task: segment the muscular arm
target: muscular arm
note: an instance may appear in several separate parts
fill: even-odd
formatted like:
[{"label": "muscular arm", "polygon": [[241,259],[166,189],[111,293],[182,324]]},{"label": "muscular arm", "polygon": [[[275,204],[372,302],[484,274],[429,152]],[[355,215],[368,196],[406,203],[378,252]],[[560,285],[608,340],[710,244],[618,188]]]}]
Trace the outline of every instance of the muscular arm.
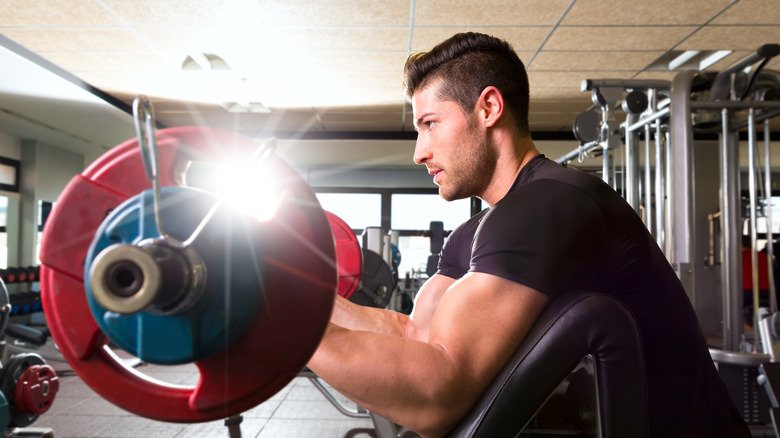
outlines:
[{"label": "muscular arm", "polygon": [[422,286],[418,292],[413,314],[409,316],[393,311],[357,305],[337,295],[331,320],[333,324],[352,330],[365,331],[411,338],[421,340],[427,340],[429,329],[433,314],[443,293],[455,280],[445,276],[435,274]]},{"label": "muscular arm", "polygon": [[[419,309],[420,327],[427,317],[431,320],[427,336],[404,337],[391,334],[346,329],[336,324],[330,324],[319,348],[309,363],[310,368],[335,388],[369,410],[425,435],[440,435],[447,432],[474,404],[522,341],[548,302],[547,296],[521,285],[489,274],[471,273],[456,282],[442,277],[440,285],[450,283],[439,299],[432,310]],[[434,293],[434,282],[428,290]]]},{"label": "muscular arm", "polygon": [[359,331],[367,331],[371,332],[397,336],[405,336],[409,319],[407,316],[401,313],[388,310],[357,305],[337,295],[334,305],[333,313],[330,320],[331,323],[347,329]]}]

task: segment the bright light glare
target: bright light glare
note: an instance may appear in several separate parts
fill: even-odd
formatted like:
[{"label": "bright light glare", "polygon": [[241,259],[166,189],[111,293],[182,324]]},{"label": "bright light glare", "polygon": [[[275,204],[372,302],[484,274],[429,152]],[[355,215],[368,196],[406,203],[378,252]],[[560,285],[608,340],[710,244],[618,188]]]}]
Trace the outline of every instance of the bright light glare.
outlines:
[{"label": "bright light glare", "polygon": [[259,158],[248,161],[233,160],[218,166],[216,170],[216,195],[230,207],[259,221],[266,221],[273,218],[281,202],[282,192],[278,179],[269,165],[263,159]]}]

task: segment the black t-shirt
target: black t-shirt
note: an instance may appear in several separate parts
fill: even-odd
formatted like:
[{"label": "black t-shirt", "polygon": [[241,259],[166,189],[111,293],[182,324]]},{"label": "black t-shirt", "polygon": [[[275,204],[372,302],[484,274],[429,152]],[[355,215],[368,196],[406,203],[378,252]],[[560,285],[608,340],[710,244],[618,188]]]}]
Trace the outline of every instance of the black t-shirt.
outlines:
[{"label": "black t-shirt", "polygon": [[456,279],[468,272],[488,273],[528,286],[554,299],[564,292],[578,290],[605,293],[616,297],[630,309],[638,322],[646,368],[651,436],[749,436],[749,431],[734,407],[711,359],[694,311],[674,271],[635,211],[610,187],[595,176],[561,166],[541,155],[531,160],[523,168],[506,196],[492,207],[474,216],[453,231],[442,249],[438,273]]}]

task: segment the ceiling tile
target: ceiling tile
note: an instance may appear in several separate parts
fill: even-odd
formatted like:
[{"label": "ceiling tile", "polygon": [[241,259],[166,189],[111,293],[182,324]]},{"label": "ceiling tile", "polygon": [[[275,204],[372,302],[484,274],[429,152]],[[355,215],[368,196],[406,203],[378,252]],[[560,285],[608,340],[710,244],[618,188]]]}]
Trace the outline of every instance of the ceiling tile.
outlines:
[{"label": "ceiling tile", "polygon": [[572,88],[579,91],[581,82],[586,79],[601,79],[605,78],[616,79],[627,79],[633,76],[633,71],[583,71],[579,72],[569,71],[529,71],[529,85],[532,92],[536,87],[553,88]]},{"label": "ceiling tile", "polygon": [[589,108],[593,104],[590,100],[590,93],[581,92],[566,100],[556,99],[553,100],[540,98],[532,100],[529,107],[529,113],[538,114],[569,113],[575,114],[583,111]]},{"label": "ceiling tile", "polygon": [[713,20],[711,24],[776,24],[780,23],[780,9],[777,0],[742,0],[733,5],[722,14]]},{"label": "ceiling tile", "polygon": [[0,28],[0,32],[21,45],[32,51],[69,51],[76,52],[80,51],[121,52],[135,52],[148,51],[149,47],[145,45],[124,28],[36,28],[32,27],[20,28]]},{"label": "ceiling tile", "polygon": [[615,25],[619,26],[634,25],[684,25],[703,24],[729,5],[733,0],[655,0],[651,1],[643,0],[578,0],[563,20],[561,24],[565,26],[574,25]]},{"label": "ceiling tile", "polygon": [[636,71],[644,69],[647,65],[663,53],[659,51],[636,52],[624,51],[605,52],[573,51],[541,51],[530,66],[529,70],[534,71],[542,70],[561,71],[607,71],[611,70],[622,71]]},{"label": "ceiling tile", "polygon": [[120,25],[119,21],[106,10],[98,5],[100,4],[92,0],[71,0],[64,2],[57,0],[42,0],[38,1],[20,0],[3,0],[0,10],[0,23],[4,26],[104,26]]},{"label": "ceiling tile", "polygon": [[164,58],[157,54],[148,52],[133,53],[121,52],[38,52],[42,57],[68,71],[75,74],[86,71],[126,72],[149,71],[160,71],[169,70],[176,67],[178,63]]},{"label": "ceiling tile", "polygon": [[257,18],[260,24],[272,24],[284,23],[295,26],[343,26],[350,27],[358,24],[362,26],[408,26],[410,10],[410,0],[343,0],[339,1],[321,0],[300,0],[270,1],[266,0],[257,3]]},{"label": "ceiling tile", "polygon": [[280,45],[286,50],[359,51],[392,51],[405,50],[408,46],[408,28],[379,28],[361,27],[359,28],[330,28],[292,29],[288,32],[278,32],[269,44],[274,45]]},{"label": "ceiling tile", "polygon": [[457,33],[469,31],[484,33],[503,39],[510,43],[515,50],[520,51],[533,51],[538,50],[550,30],[550,26],[538,27],[524,27],[520,28],[504,27],[472,27],[468,26],[460,27],[418,27],[413,30],[413,36],[412,51],[426,51]]},{"label": "ceiling tile", "polygon": [[580,98],[589,100],[589,94],[580,91],[579,87],[536,87],[530,89],[530,97],[531,101],[542,99],[559,99],[566,98],[573,99]]},{"label": "ceiling tile", "polygon": [[665,50],[674,46],[697,28],[688,26],[666,27],[632,26],[588,27],[559,27],[554,31],[549,40],[545,43],[544,50]]},{"label": "ceiling tile", "polygon": [[353,26],[357,23],[366,26],[407,26],[410,12],[409,0],[346,0],[337,2],[320,0],[245,1],[188,0],[173,2],[163,2],[156,0],[137,0],[130,2],[123,0],[104,0],[105,4],[128,24],[186,25],[231,25],[239,27],[256,27],[281,25],[292,26]]},{"label": "ceiling tile", "polygon": [[236,37],[234,28],[224,26],[185,26],[140,25],[132,27],[133,31],[160,52],[170,52],[175,51],[183,53],[199,52],[204,53],[218,53],[226,47],[230,48],[241,37]]},{"label": "ceiling tile", "polygon": [[389,71],[395,72],[400,79],[407,56],[407,51],[365,52],[350,52],[334,51],[332,52],[309,52],[305,54],[309,61],[319,70],[331,71],[358,71],[362,72]]},{"label": "ceiling tile", "polygon": [[677,48],[687,50],[754,50],[763,44],[772,43],[777,43],[780,39],[780,25],[772,26],[717,26],[713,25],[704,27],[680,44]]},{"label": "ceiling tile", "polygon": [[402,89],[402,76],[401,72],[396,70],[388,71],[376,71],[371,73],[367,73],[363,71],[350,71],[345,70],[337,72],[330,72],[328,79],[336,88],[341,88],[345,90],[352,88],[389,88],[396,87],[401,93]]},{"label": "ceiling tile", "polygon": [[[103,4],[126,24],[153,24],[176,25],[184,23],[191,25],[206,25],[229,19],[232,13],[247,12],[248,7],[236,6],[228,9],[226,2],[203,0],[163,1],[149,0],[135,0],[131,2],[120,0],[102,0]],[[247,5],[246,1],[238,4]]]},{"label": "ceiling tile", "polygon": [[155,45],[158,50],[171,51],[216,53],[224,57],[233,54],[235,58],[246,58],[262,64],[264,56],[269,53],[287,53],[313,51],[344,52],[348,51],[367,52],[390,51],[406,51],[408,46],[408,28],[376,28],[366,27],[310,28],[287,27],[279,28],[264,27],[238,28],[226,26],[189,27],[138,26],[134,28],[141,37]]},{"label": "ceiling tile", "polygon": [[530,26],[551,25],[555,24],[562,14],[570,0],[516,0],[511,2],[499,0],[467,0],[456,2],[449,0],[427,0],[416,2],[415,7],[414,26],[482,26],[501,25]]}]

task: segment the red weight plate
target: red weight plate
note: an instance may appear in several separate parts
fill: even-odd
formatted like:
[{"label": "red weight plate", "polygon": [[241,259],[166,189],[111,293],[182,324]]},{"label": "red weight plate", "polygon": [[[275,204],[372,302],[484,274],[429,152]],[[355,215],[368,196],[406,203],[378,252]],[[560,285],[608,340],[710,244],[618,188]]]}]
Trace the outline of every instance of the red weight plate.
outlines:
[{"label": "red weight plate", "polygon": [[326,211],[326,215],[329,221],[334,240],[336,252],[336,258],[338,277],[338,294],[344,298],[349,299],[357,289],[360,283],[362,268],[362,253],[360,245],[355,234],[349,225],[338,216],[330,212]]},{"label": "red weight plate", "polygon": [[24,371],[15,387],[14,402],[19,411],[24,414],[35,414],[39,415],[47,411],[51,406],[59,387],[59,381],[55,371],[50,365],[33,365]]},{"label": "red weight plate", "polygon": [[[337,277],[332,261],[336,253],[328,221],[311,190],[292,168],[275,156],[268,159],[283,196],[274,218],[263,224],[262,241],[258,248],[263,261],[263,289],[259,311],[242,337],[223,352],[195,363],[201,373],[198,384],[190,389],[151,379],[126,365],[108,346],[87,305],[83,281],[83,266],[87,250],[103,218],[123,201],[151,187],[145,174],[137,140],[130,140],[109,151],[72,180],[53,209],[44,232],[41,253],[41,284],[43,305],[52,334],[62,353],[79,376],[99,394],[116,405],[139,415],[164,421],[181,422],[211,421],[241,413],[264,401],[286,385],[304,366],[318,345],[331,313]],[[220,158],[235,152],[250,154],[258,149],[258,143],[233,133],[205,128],[185,127],[158,131],[158,165],[163,185],[180,185],[184,170],[190,161],[217,162]]]}]

